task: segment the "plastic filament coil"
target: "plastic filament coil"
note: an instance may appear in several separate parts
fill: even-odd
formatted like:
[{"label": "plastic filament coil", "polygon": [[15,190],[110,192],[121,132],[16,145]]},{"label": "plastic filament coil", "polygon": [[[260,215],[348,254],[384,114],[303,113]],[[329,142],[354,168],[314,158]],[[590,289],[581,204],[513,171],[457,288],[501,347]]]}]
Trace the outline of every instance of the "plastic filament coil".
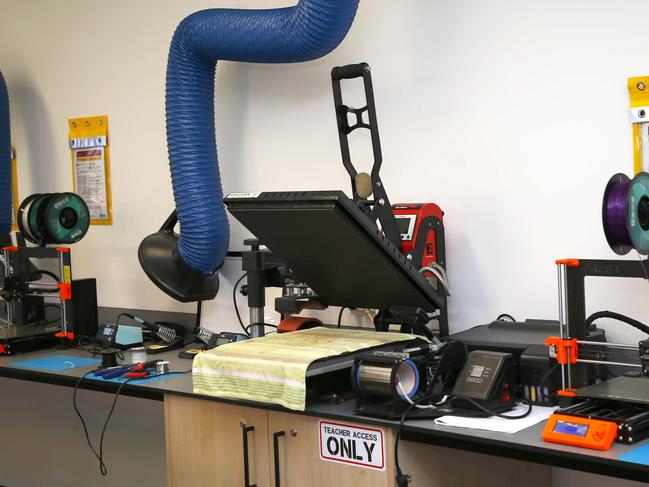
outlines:
[{"label": "plastic filament coil", "polygon": [[604,193],[602,207],[602,218],[604,232],[608,243],[612,250],[620,255],[626,254],[632,249],[636,249],[640,254],[649,255],[649,174],[645,172],[640,172],[632,179],[621,173],[616,174],[609,180]]},{"label": "plastic filament coil", "polygon": [[419,387],[419,371],[415,363],[411,360],[406,360],[402,362],[395,362],[391,364],[376,364],[360,363],[356,369],[356,381],[358,389],[367,397],[378,398],[384,398],[397,397],[401,399],[405,399],[397,385],[399,382],[409,398],[413,398]]},{"label": "plastic filament coil", "polygon": [[27,197],[21,204],[18,211],[18,226],[25,239],[32,243],[43,245],[50,243],[59,244],[71,244],[79,241],[87,233],[90,223],[90,216],[88,208],[84,200],[79,196],[73,193],[34,194]]}]

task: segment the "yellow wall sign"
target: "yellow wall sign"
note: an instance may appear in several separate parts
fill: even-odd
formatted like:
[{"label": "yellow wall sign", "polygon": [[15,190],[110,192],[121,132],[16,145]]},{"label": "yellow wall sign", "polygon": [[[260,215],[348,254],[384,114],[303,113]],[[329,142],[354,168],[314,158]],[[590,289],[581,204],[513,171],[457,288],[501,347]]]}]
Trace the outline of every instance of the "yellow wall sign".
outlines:
[{"label": "yellow wall sign", "polygon": [[110,159],[108,125],[108,119],[106,115],[69,119],[69,142],[71,150],[74,192],[83,198],[88,206],[92,224],[99,225],[112,225],[112,201],[110,183]]}]

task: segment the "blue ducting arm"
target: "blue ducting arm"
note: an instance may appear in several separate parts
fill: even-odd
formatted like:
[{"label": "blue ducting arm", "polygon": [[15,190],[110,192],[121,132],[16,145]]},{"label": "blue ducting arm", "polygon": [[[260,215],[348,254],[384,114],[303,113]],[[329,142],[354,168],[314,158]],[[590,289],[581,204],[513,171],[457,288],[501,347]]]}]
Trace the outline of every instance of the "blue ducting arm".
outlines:
[{"label": "blue ducting arm", "polygon": [[11,233],[12,209],[12,181],[11,158],[10,118],[8,92],[4,78],[0,72],[0,236],[5,236]]},{"label": "blue ducting arm", "polygon": [[222,266],[229,245],[229,227],[224,205],[215,138],[214,107],[214,79],[217,60],[263,63],[291,63],[317,59],[332,51],[345,37],[355,16],[359,0],[302,0],[294,7],[265,10],[216,9],[196,12],[183,20],[177,28],[171,44],[167,67],[166,92],[167,137],[174,196],[181,233],[173,250],[147,249],[157,243],[146,239],[140,247],[140,260],[145,271],[159,287],[178,299],[181,292],[170,290],[168,272],[155,270],[163,264],[164,254],[175,260],[173,274],[190,269],[209,277]]}]

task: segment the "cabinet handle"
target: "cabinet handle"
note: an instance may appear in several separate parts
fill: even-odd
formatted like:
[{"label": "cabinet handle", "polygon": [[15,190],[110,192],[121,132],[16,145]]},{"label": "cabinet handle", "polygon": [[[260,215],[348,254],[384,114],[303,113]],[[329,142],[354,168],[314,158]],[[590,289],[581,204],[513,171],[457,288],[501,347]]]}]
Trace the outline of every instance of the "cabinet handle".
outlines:
[{"label": "cabinet handle", "polygon": [[280,487],[280,476],[279,453],[279,438],[285,435],[285,431],[280,431],[273,434],[274,458],[275,480],[275,487]]},{"label": "cabinet handle", "polygon": [[249,426],[242,429],[243,433],[243,449],[244,471],[244,483],[245,487],[257,487],[256,484],[250,484],[249,473],[249,463],[248,440],[248,433],[254,431],[254,426]]}]

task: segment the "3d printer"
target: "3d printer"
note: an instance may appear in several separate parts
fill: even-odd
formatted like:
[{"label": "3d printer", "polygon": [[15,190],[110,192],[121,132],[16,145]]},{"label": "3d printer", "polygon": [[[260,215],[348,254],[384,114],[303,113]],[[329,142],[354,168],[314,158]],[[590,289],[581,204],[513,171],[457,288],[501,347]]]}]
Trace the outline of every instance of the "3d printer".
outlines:
[{"label": "3d printer", "polygon": [[[28,196],[20,206],[18,214],[20,232],[16,233],[17,245],[5,245],[0,254],[0,268],[3,274],[0,296],[5,303],[0,308],[4,312],[0,318],[0,354],[9,354],[46,347],[61,341],[70,342],[77,335],[94,336],[98,324],[97,310],[96,283],[94,279],[73,280],[70,249],[61,245],[75,243],[85,235],[89,226],[89,212],[83,199],[72,193],[54,193],[43,195],[39,194]],[[38,246],[27,246],[25,238]],[[55,243],[58,247],[46,247]]]}]

